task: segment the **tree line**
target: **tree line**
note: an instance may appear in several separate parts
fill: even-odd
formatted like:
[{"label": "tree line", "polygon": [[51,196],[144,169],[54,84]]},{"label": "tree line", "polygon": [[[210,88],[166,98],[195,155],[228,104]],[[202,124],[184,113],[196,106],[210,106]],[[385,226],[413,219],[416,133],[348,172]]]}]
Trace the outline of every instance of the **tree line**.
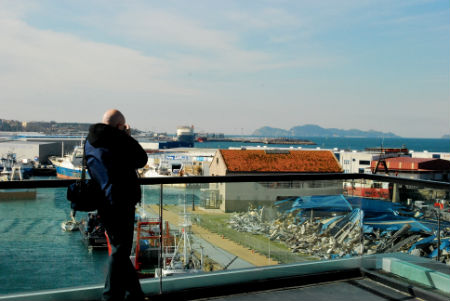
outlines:
[{"label": "tree line", "polygon": [[53,121],[45,122],[47,121],[37,121],[25,122],[13,120],[0,119],[0,131],[11,131],[32,132],[55,133],[59,132],[76,131],[88,131],[90,123],[60,123]]}]

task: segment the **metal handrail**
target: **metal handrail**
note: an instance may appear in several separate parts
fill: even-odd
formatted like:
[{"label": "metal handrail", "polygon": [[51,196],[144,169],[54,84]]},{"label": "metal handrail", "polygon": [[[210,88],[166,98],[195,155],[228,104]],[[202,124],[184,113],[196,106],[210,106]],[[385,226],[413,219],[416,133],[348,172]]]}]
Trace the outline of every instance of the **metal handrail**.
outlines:
[{"label": "metal handrail", "polygon": [[[332,180],[369,180],[424,187],[437,189],[450,190],[450,183],[426,180],[421,180],[381,175],[352,173],[306,173],[304,174],[276,174],[247,175],[217,176],[198,176],[176,177],[163,177],[139,178],[139,184],[144,185],[173,184],[186,183],[186,184],[207,183],[226,183],[249,182],[270,182],[293,181],[309,181]],[[54,179],[52,180],[35,180],[13,181],[0,181],[0,189],[15,189],[38,188],[51,188],[66,187],[77,180],[71,179]]]},{"label": "metal handrail", "polygon": [[[341,173],[310,173],[306,174],[275,174],[219,176],[167,177],[139,178],[139,185],[160,185],[160,192],[159,219],[163,221],[163,184],[174,184],[185,183],[189,184],[206,183],[266,182],[309,181],[327,181],[340,180],[344,181],[363,180],[369,180],[445,190],[450,191],[450,183],[424,180],[419,180],[381,175]],[[274,279],[285,277],[291,273],[295,275],[318,275],[318,271],[327,273],[339,271],[348,272],[350,267],[358,267],[362,262],[361,258],[340,259],[329,262],[315,262],[306,269],[298,263],[284,266],[266,267],[255,269],[244,269],[237,271],[240,283],[244,279],[259,279],[259,281],[268,275]],[[44,292],[33,292],[26,294],[0,296],[0,300],[36,300],[50,299],[55,300],[68,300],[67,296],[71,296],[77,300],[91,300],[96,298],[101,294],[102,286],[90,286],[79,289],[67,288]],[[0,182],[0,189],[56,188],[64,188],[76,181],[67,179],[53,179],[51,180],[40,180],[6,181]],[[196,279],[194,283],[211,283],[215,284],[228,283],[229,279],[223,274],[215,273],[202,275],[199,277],[209,277],[207,282],[202,278]],[[151,280],[143,284],[146,292],[162,292],[163,276],[156,280]],[[177,283],[187,283],[181,275]],[[161,235],[160,237],[160,249],[163,245]],[[226,280],[220,282],[220,277]],[[163,233],[161,227],[159,233]],[[163,254],[162,249],[159,254]],[[185,288],[180,284],[179,287]]]}]

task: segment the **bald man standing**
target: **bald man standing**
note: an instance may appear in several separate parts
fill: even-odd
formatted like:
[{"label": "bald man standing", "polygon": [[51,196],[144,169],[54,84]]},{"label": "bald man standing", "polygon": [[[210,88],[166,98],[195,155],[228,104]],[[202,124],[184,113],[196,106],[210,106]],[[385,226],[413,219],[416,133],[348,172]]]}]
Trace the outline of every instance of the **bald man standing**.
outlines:
[{"label": "bald man standing", "polygon": [[131,252],[133,240],[135,215],[135,205],[141,200],[141,191],[136,170],[146,165],[148,159],[145,151],[136,140],[130,136],[130,129],[123,114],[114,108],[105,112],[101,123],[95,124],[90,127],[85,149],[88,170],[91,178],[97,181],[100,185],[105,197],[104,204],[98,211],[107,233],[111,247],[111,252],[109,260],[109,268],[105,283],[102,300],[145,300],[136,271],[129,258]]}]

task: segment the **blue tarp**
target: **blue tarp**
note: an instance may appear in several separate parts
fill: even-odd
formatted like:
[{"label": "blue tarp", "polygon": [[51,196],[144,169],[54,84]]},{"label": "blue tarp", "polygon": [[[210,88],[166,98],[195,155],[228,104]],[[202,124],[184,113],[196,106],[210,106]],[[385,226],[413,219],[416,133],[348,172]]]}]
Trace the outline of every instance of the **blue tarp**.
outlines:
[{"label": "blue tarp", "polygon": [[406,207],[402,205],[397,203],[393,203],[389,201],[365,198],[361,197],[347,197],[348,202],[355,208],[361,208],[365,212],[366,216],[371,216],[378,215],[382,213],[392,213],[396,214],[400,209],[405,209]]},{"label": "blue tarp", "polygon": [[372,227],[376,229],[391,231],[397,231],[401,229],[405,224],[411,225],[410,232],[420,232],[422,231],[426,233],[431,233],[432,231],[431,229],[425,226],[414,218],[408,217],[399,216],[391,214],[383,214],[377,217],[365,218],[364,220],[364,224]]},{"label": "blue tarp", "polygon": [[[441,239],[440,250],[447,250],[445,251],[450,252],[450,239]],[[438,250],[437,248],[433,250],[433,252],[427,257],[434,258],[438,256]],[[437,240],[436,238],[436,242],[437,244]],[[442,252],[441,253],[442,255]]]},{"label": "blue tarp", "polygon": [[320,196],[304,196],[277,201],[274,205],[281,206],[291,204],[291,211],[298,209],[310,209],[326,211],[350,211],[354,208],[359,208],[364,211],[366,216],[378,215],[381,213],[395,213],[402,209],[406,209],[406,207],[397,203],[393,203],[388,201],[358,197],[345,197],[342,195],[322,195]]},{"label": "blue tarp", "polygon": [[[413,251],[413,250],[422,245],[428,246],[428,245],[432,244],[437,246],[438,240],[435,234],[431,236],[427,237],[420,240],[413,244],[409,250],[409,252]],[[440,251],[445,250],[450,253],[450,238],[441,238]],[[438,253],[438,249],[436,248],[426,257],[433,258],[437,257]]]},{"label": "blue tarp", "polygon": [[424,244],[428,244],[427,245],[433,242],[436,238],[436,236],[434,235],[427,237],[420,240],[413,244],[409,250],[409,252],[410,252],[415,249],[419,246]]},{"label": "blue tarp", "polygon": [[[345,197],[342,195],[326,195],[324,196],[303,196],[295,198],[291,198],[276,202],[275,204],[282,208],[284,207],[288,212],[292,212],[296,210],[308,210],[332,212],[350,212],[357,208],[364,212],[364,232],[366,233],[373,229],[380,229],[384,231],[397,231],[407,224],[411,224],[410,232],[423,232],[431,234],[436,227],[437,222],[428,220],[418,220],[411,216],[398,215],[399,212],[404,213],[407,208],[400,204],[387,201],[360,197]],[[443,227],[447,226],[447,223],[441,222]],[[327,224],[324,229],[325,229],[329,226]]]},{"label": "blue tarp", "polygon": [[327,211],[331,212],[336,211],[341,211],[348,212],[352,210],[352,207],[346,199],[341,195],[336,196],[335,194],[331,196],[304,196],[296,198],[293,203],[291,211],[298,209],[311,209],[319,211]]}]

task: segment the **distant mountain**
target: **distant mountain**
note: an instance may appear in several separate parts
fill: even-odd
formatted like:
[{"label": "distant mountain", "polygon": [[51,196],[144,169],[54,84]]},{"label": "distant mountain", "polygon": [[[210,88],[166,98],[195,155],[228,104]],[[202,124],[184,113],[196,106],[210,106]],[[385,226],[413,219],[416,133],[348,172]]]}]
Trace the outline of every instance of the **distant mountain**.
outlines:
[{"label": "distant mountain", "polygon": [[443,134],[442,139],[450,139],[450,135],[444,135]]},{"label": "distant mountain", "polygon": [[317,125],[308,124],[306,125],[293,127],[289,130],[287,130],[265,126],[254,131],[253,136],[276,137],[350,137],[377,138],[381,137],[388,138],[393,138],[400,137],[391,132],[387,133],[372,130],[366,131],[355,129],[346,130],[334,128],[323,128]]},{"label": "distant mountain", "polygon": [[254,131],[253,136],[272,137],[286,137],[290,136],[290,132],[287,130],[276,128],[265,126]]}]

